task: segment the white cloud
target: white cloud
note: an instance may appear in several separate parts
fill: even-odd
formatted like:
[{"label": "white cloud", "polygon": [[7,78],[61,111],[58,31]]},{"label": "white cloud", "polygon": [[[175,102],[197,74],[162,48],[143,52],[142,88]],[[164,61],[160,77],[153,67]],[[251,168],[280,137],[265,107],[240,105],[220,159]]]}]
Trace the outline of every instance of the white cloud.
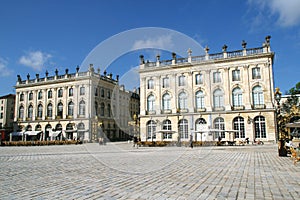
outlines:
[{"label": "white cloud", "polygon": [[5,59],[0,57],[0,72],[1,70],[0,76],[3,77],[8,76],[12,74],[12,71],[8,69],[8,61]]},{"label": "white cloud", "polygon": [[133,45],[132,50],[143,49],[149,48],[160,49],[168,49],[173,47],[172,36],[170,35],[164,35],[153,38],[148,38],[143,40],[139,40],[135,41]]},{"label": "white cloud", "polygon": [[[296,26],[300,24],[300,14],[299,10],[300,6],[300,1],[298,0],[248,0],[249,5],[258,6],[259,12],[260,10],[259,14],[264,14],[266,18],[275,17],[277,17],[276,23],[280,26],[285,27]],[[265,20],[261,17],[258,17],[262,20]]]},{"label": "white cloud", "polygon": [[53,56],[50,54],[39,51],[33,51],[31,52],[27,52],[27,54],[23,56],[19,59],[19,63],[26,66],[31,67],[36,70],[41,71],[44,66],[44,64]]}]

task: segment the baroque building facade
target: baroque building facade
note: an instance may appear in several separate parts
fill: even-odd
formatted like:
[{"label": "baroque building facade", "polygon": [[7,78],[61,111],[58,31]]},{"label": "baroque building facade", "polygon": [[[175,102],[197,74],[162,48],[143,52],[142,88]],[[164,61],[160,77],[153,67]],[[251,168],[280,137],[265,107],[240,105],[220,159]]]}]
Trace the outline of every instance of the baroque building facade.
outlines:
[{"label": "baroque building facade", "polygon": [[270,36],[267,36],[262,46],[257,48],[246,48],[247,43],[243,41],[241,50],[227,52],[227,46],[224,45],[221,53],[210,54],[208,46],[205,49],[205,55],[197,56],[192,56],[192,51],[188,49],[188,57],[184,58],[177,58],[176,54],[172,52],[172,59],[161,61],[159,54],[154,62],[145,62],[143,54],[140,57],[140,104],[141,108],[140,112],[140,129],[142,141],[189,141],[192,137],[194,141],[239,140],[244,140],[249,137],[249,140],[276,141],[277,137],[275,123],[274,89],[273,66],[274,52],[271,51],[270,44]]},{"label": "baroque building facade", "polygon": [[112,74],[108,74],[105,70],[102,76],[98,68],[97,73],[91,63],[87,71],[83,72],[79,72],[79,67],[76,68],[76,73],[69,73],[67,68],[64,74],[60,75],[56,69],[54,76],[49,76],[47,70],[44,78],[40,78],[38,73],[34,79],[30,79],[29,73],[26,80],[22,80],[19,74],[16,86],[16,91],[15,120],[19,128],[18,133],[26,134],[40,140],[71,139],[79,139],[87,142],[96,141],[101,137],[106,137],[110,140],[125,140],[129,138],[128,127],[128,122],[131,116],[129,109],[132,92],[126,91],[124,86],[119,84],[119,75],[114,80]]},{"label": "baroque building facade", "polygon": [[8,134],[13,130],[14,114],[15,99],[15,95],[13,94],[9,94],[0,97],[0,134],[1,132],[0,141],[5,140],[8,138]]}]

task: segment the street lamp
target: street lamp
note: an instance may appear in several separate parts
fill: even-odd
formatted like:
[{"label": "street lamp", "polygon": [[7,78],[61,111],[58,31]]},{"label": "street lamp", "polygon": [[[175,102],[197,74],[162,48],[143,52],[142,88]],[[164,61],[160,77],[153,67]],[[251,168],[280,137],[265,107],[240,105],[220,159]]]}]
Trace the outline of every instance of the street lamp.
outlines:
[{"label": "street lamp", "polygon": [[280,130],[279,122],[280,112],[280,102],[282,94],[279,88],[276,88],[275,90],[274,97],[277,104],[276,111],[276,125],[277,129],[278,145],[278,150],[279,156],[287,156],[287,150],[285,148],[285,139],[282,134]]}]

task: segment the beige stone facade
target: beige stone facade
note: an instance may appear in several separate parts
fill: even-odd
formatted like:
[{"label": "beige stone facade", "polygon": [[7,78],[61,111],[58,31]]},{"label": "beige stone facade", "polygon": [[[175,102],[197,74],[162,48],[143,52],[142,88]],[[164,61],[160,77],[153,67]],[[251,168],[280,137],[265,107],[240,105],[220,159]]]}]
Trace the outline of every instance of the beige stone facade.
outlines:
[{"label": "beige stone facade", "polygon": [[228,52],[225,44],[221,53],[209,54],[209,48],[205,47],[205,55],[199,56],[192,56],[192,50],[188,50],[188,57],[184,58],[178,58],[174,52],[171,60],[161,61],[158,55],[155,62],[145,62],[143,56],[140,57],[141,61],[140,66],[140,113],[141,141],[188,141],[192,135],[194,141],[214,141],[220,139],[227,141],[234,140],[244,140],[248,137],[250,141],[256,140],[269,141],[276,141],[275,114],[274,100],[273,69],[273,62],[274,54],[270,48],[270,37],[268,36],[264,42],[262,47],[248,49],[244,41],[242,45],[244,49]]}]

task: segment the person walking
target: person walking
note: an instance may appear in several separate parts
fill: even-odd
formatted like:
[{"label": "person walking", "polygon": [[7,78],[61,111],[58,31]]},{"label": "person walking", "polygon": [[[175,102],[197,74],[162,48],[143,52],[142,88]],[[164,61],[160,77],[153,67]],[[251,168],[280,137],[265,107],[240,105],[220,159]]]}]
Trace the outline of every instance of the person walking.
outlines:
[{"label": "person walking", "polygon": [[193,148],[193,137],[191,133],[190,138],[190,147]]}]

